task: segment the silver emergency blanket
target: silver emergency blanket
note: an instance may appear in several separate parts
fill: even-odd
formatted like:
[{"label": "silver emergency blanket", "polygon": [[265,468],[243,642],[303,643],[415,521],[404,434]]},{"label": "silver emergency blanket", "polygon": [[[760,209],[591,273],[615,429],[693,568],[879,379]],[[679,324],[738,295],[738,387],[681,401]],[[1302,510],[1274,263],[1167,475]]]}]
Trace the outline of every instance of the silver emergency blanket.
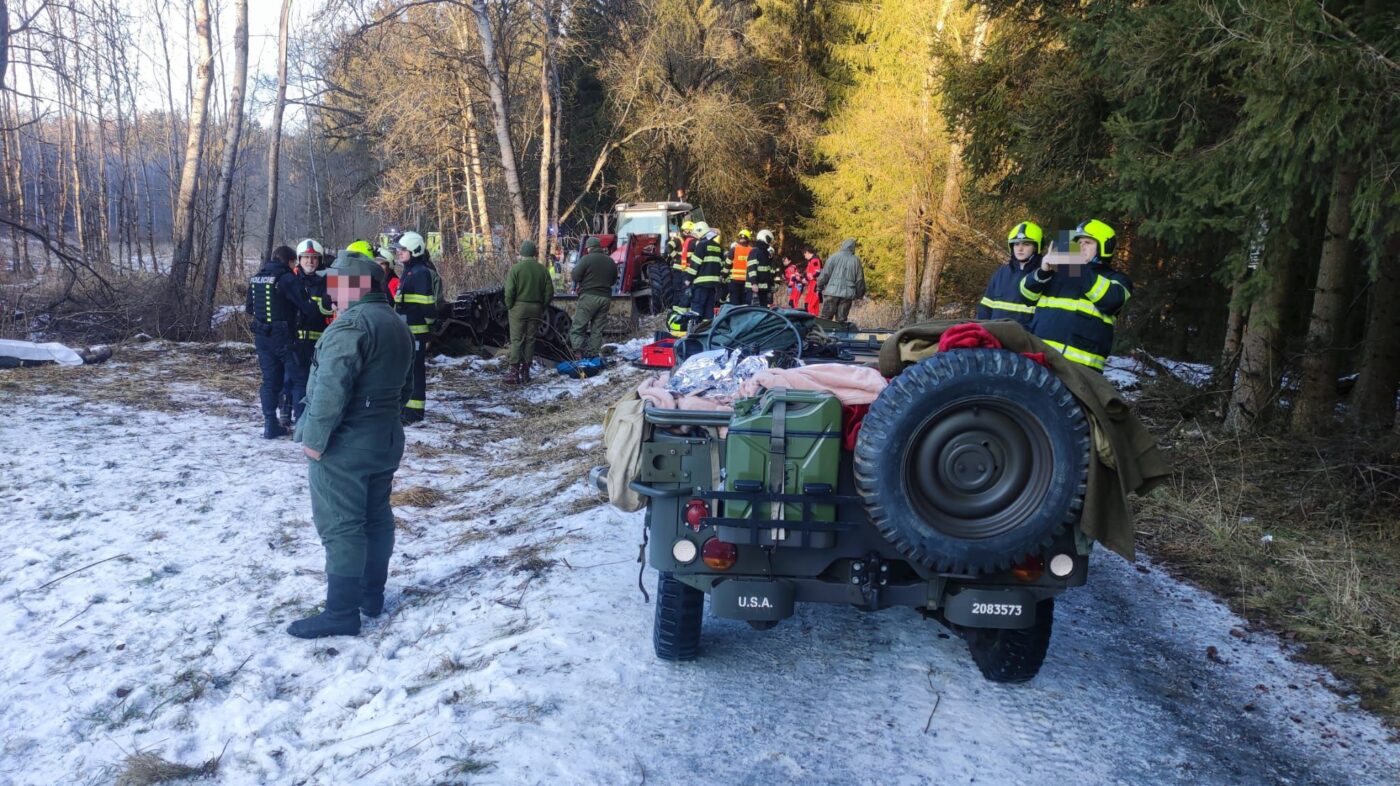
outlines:
[{"label": "silver emergency blanket", "polygon": [[0,339],[0,357],[12,358],[25,363],[56,363],[62,365],[83,365],[84,359],[80,353],[60,343],[39,343],[15,340]]},{"label": "silver emergency blanket", "polygon": [[670,391],[679,395],[718,396],[733,398],[745,381],[770,367],[768,354],[744,356],[743,352],[724,349],[716,349],[695,354],[686,359],[671,375],[668,385]]}]

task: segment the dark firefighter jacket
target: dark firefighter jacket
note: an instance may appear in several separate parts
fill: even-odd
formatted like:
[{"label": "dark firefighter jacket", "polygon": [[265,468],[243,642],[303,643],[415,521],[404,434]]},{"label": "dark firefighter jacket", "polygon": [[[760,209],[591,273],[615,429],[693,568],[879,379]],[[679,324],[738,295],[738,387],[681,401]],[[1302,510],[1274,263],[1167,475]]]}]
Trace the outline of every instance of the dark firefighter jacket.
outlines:
[{"label": "dark firefighter jacket", "polygon": [[441,281],[436,271],[428,263],[427,255],[409,259],[400,280],[397,310],[404,318],[415,337],[422,338],[431,333],[437,317],[438,303],[441,299]]},{"label": "dark firefighter jacket", "polygon": [[1029,328],[1032,333],[1059,351],[1069,360],[1101,371],[1111,350],[1116,318],[1132,294],[1132,282],[1126,275],[1110,268],[1098,257],[1084,266],[1061,266],[1048,275],[1039,270],[1023,278],[1020,286],[1022,294],[1037,307]]},{"label": "dark firefighter jacket", "polygon": [[724,249],[719,242],[712,237],[696,240],[692,246],[691,257],[691,264],[695,269],[695,277],[692,284],[701,287],[718,287],[722,281],[722,271],[724,259]]},{"label": "dark firefighter jacket", "polygon": [[976,310],[976,318],[980,320],[1003,319],[1013,320],[1025,326],[1029,325],[1035,309],[1034,302],[1026,297],[1020,290],[1021,280],[1040,267],[1042,256],[1036,253],[1023,265],[1012,257],[995,271],[988,283],[985,293]]}]

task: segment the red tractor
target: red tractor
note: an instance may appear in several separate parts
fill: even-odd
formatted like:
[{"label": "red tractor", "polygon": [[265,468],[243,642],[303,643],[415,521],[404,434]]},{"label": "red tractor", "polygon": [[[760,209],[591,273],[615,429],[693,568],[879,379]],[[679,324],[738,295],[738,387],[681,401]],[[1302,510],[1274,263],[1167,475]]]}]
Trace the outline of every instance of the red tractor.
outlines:
[{"label": "red tractor", "polygon": [[[597,237],[604,251],[619,265],[619,276],[614,288],[613,298],[630,300],[630,313],[634,325],[640,317],[664,312],[671,305],[665,301],[669,288],[670,264],[666,257],[666,241],[670,232],[679,232],[681,222],[694,210],[690,204],[682,202],[648,202],[644,203],[620,203],[615,207],[613,226],[609,227],[605,221],[599,232],[565,240],[563,267],[564,280],[572,289],[569,274],[580,256],[583,245],[589,237]],[[557,297],[564,300],[576,296],[571,292]]]}]

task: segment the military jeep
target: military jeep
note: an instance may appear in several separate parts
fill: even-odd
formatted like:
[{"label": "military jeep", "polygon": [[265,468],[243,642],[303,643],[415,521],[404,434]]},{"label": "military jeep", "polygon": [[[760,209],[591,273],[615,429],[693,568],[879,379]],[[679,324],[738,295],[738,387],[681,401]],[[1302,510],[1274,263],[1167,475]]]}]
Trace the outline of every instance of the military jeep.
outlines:
[{"label": "military jeep", "polygon": [[777,390],[737,403],[733,414],[646,408],[640,471],[629,487],[646,498],[647,559],[659,572],[653,640],[656,657],[680,662],[699,656],[705,594],[713,616],[746,621],[756,629],[769,629],[793,614],[796,603],[842,603],[868,610],[907,605],[942,623],[965,640],[982,675],[995,682],[1024,682],[1037,675],[1050,641],[1055,596],[1086,581],[1090,542],[1077,527],[1084,499],[1091,445],[1088,423],[1076,400],[1050,370],[1012,351],[969,348],[938,354],[904,369],[870,406],[852,440],[851,417],[830,394]]}]

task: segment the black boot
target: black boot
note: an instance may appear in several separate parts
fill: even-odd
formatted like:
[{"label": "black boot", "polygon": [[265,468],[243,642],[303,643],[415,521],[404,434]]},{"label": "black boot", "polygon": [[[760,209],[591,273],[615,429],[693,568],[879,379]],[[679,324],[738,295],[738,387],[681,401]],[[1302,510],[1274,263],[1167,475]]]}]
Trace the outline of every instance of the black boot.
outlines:
[{"label": "black boot", "polygon": [[290,432],[281,425],[276,418],[265,418],[264,431],[264,439],[273,439],[285,436]]},{"label": "black boot", "polygon": [[384,592],[388,574],[388,569],[392,548],[392,541],[387,546],[379,544],[371,543],[368,548],[364,576],[361,582],[362,594],[359,607],[361,612],[367,617],[376,618],[384,611]]},{"label": "black boot", "polygon": [[288,633],[299,638],[310,639],[343,635],[354,636],[359,634],[360,622],[361,578],[327,575],[327,596],[325,609],[322,613],[293,622],[287,629]]}]

